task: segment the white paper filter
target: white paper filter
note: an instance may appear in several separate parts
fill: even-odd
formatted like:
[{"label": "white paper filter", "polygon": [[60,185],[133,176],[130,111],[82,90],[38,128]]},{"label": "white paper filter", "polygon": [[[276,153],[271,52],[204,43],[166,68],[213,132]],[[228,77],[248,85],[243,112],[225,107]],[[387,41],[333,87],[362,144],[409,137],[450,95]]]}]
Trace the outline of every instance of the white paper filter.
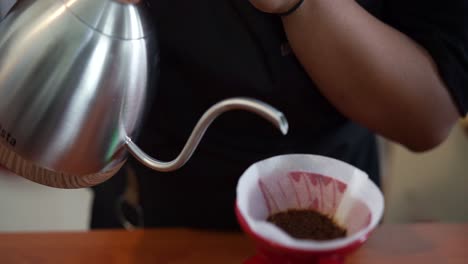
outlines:
[{"label": "white paper filter", "polygon": [[[375,184],[368,177],[364,172],[344,162],[323,156],[294,154],[290,155],[277,156],[254,164],[246,170],[239,180],[237,188],[237,205],[240,212],[253,232],[267,240],[273,241],[287,247],[306,250],[323,251],[347,246],[356,240],[361,239],[378,224],[382,216],[384,208],[383,195]],[[315,209],[333,218],[347,229],[348,233],[346,238],[324,241],[305,240],[293,238],[274,225],[266,221],[267,217],[274,213],[290,209]]]}]

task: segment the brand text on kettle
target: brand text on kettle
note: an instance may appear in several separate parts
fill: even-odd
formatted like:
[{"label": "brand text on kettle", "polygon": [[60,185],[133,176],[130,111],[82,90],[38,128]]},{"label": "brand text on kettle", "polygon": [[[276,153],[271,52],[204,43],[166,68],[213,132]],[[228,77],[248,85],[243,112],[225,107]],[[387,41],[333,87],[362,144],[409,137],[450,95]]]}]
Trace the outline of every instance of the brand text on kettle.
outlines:
[{"label": "brand text on kettle", "polygon": [[0,137],[3,139],[12,146],[14,147],[16,144],[16,140],[2,125],[1,123],[0,126]]}]

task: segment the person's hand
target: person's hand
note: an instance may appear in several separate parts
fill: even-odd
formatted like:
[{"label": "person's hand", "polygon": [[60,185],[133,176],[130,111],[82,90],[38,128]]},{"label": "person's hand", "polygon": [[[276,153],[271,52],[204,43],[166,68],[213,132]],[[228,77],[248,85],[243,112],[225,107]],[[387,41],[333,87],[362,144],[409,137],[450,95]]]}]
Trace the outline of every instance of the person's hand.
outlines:
[{"label": "person's hand", "polygon": [[249,0],[251,4],[259,10],[263,12],[270,13],[278,14],[279,13],[283,13],[289,10],[295,6],[300,0]]}]

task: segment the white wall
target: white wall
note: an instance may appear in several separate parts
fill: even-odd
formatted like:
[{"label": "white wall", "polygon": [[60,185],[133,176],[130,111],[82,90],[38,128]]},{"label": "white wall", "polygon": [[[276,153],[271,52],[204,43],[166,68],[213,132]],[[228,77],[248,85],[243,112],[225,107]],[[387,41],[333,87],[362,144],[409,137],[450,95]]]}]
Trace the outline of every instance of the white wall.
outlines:
[{"label": "white wall", "polygon": [[434,150],[423,154],[412,153],[397,145],[390,145],[390,161],[386,182],[385,194],[387,202],[386,215],[385,219],[389,222],[432,221],[468,222],[468,128],[465,132],[461,122],[453,131],[448,140]]},{"label": "white wall", "polygon": [[0,172],[0,232],[5,231],[35,231],[58,230],[87,230],[89,222],[92,193],[89,189],[69,190],[60,190],[40,185],[29,181],[17,176]]}]

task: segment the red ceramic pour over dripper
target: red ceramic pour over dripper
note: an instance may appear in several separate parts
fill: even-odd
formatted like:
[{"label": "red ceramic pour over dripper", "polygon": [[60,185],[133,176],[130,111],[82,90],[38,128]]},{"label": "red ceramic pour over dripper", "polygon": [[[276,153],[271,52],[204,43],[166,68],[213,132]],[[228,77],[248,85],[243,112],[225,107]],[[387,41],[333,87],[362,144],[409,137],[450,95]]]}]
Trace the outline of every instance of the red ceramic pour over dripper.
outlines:
[{"label": "red ceramic pour over dripper", "polygon": [[[236,215],[242,228],[255,242],[257,254],[245,262],[245,264],[338,264],[343,263],[346,256],[358,248],[365,242],[380,220],[384,209],[384,200],[381,191],[368,177],[364,172],[344,162],[326,157],[314,155],[300,155],[295,154],[274,157],[254,164],[246,170],[239,180],[237,188]],[[330,216],[347,229],[347,237],[340,239],[320,241],[297,239],[293,238],[266,220],[269,215],[290,209],[313,209]]]}]

